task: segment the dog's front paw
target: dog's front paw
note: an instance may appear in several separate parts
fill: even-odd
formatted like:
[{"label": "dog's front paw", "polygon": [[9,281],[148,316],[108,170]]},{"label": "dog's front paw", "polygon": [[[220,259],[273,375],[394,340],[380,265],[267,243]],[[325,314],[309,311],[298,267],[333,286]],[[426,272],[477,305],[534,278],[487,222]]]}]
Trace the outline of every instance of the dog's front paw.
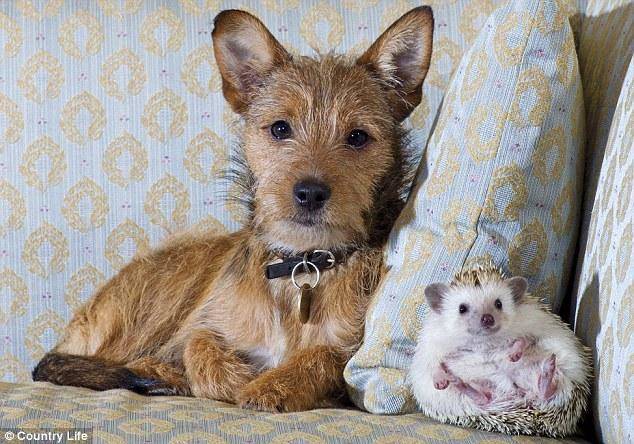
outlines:
[{"label": "dog's front paw", "polygon": [[270,383],[266,378],[258,378],[245,386],[239,393],[237,397],[237,402],[240,407],[255,410],[271,412],[290,412],[304,410],[301,400],[301,395],[296,391],[291,390],[283,384]]}]

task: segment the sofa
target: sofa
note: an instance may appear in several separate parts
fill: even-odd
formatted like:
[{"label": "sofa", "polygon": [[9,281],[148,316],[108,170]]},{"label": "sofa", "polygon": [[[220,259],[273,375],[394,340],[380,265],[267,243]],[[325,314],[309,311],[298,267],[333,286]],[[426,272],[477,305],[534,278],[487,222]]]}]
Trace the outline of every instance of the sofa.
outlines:
[{"label": "sofa", "polygon": [[[93,442],[381,442],[547,442],[546,438],[497,434],[441,424],[419,414],[375,415],[351,406],[282,414],[251,411],[215,401],[178,397],[144,397],[122,389],[103,392],[31,382],[30,369],[55,343],[73,312],[95,289],[129,260],[177,232],[193,230],[222,232],[240,227],[242,214],[234,202],[223,199],[233,186],[220,174],[230,163],[230,152],[240,127],[222,99],[221,85],[210,44],[213,17],[220,9],[241,8],[258,15],[282,43],[295,52],[310,54],[330,50],[359,52],[399,15],[420,3],[409,0],[359,0],[327,1],[133,0],[47,1],[13,0],[0,3],[0,346],[0,439],[9,440],[17,430],[76,430],[88,432]],[[593,352],[594,383],[592,397],[579,434],[561,442],[634,443],[634,249],[632,243],[634,232],[634,3],[630,0],[556,0],[551,20],[568,20],[573,29],[585,104],[585,163],[582,192],[572,197],[581,207],[580,227],[559,313]],[[436,125],[445,91],[460,60],[487,18],[504,0],[430,0],[436,16],[434,56],[424,91],[425,100],[406,123],[420,155]]]}]

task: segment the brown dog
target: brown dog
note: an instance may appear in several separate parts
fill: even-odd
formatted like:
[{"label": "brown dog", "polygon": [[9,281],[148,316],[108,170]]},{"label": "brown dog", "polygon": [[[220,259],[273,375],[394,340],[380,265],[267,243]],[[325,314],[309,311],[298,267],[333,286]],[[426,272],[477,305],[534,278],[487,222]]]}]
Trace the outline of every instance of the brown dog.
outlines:
[{"label": "brown dog", "polygon": [[[383,272],[382,249],[392,225],[402,207],[402,190],[408,167],[402,122],[421,101],[422,83],[429,67],[432,44],[433,19],[430,7],[419,7],[399,18],[358,60],[332,55],[311,58],[290,56],[258,19],[243,11],[227,10],[216,16],[213,42],[226,100],[243,119],[242,147],[246,170],[240,177],[246,184],[252,212],[244,229],[226,236],[179,239],[146,256],[137,258],[99,290],[75,315],[59,344],[39,362],[33,373],[33,379],[96,389],[126,388],[147,394],[182,394],[234,402],[242,406],[271,411],[307,410],[343,392],[343,367],[361,341],[367,304]],[[314,263],[321,271],[318,285],[311,291],[304,291],[302,320],[298,308],[299,291],[290,280],[290,271],[311,271],[302,277],[315,282]]]}]

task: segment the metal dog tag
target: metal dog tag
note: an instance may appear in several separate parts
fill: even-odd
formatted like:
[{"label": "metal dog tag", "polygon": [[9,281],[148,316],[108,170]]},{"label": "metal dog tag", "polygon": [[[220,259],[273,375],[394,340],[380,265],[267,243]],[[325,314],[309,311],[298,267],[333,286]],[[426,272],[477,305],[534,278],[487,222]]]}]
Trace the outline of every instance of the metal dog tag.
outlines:
[{"label": "metal dog tag", "polygon": [[300,322],[304,324],[308,321],[310,313],[310,309],[312,294],[312,289],[313,289],[309,283],[304,283],[300,289],[299,308],[299,312]]}]

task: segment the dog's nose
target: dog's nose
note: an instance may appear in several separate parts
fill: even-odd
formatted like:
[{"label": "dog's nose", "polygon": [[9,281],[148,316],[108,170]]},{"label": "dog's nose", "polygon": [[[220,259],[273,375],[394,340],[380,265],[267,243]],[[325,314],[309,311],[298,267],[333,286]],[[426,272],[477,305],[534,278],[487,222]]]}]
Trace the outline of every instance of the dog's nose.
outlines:
[{"label": "dog's nose", "polygon": [[330,198],[331,192],[329,186],[321,182],[314,180],[304,180],[295,184],[293,191],[294,197],[298,205],[312,211],[317,210],[323,207],[326,201]]},{"label": "dog's nose", "polygon": [[490,314],[483,314],[481,318],[481,323],[482,327],[487,328],[493,327],[495,323],[495,321],[494,317]]}]

